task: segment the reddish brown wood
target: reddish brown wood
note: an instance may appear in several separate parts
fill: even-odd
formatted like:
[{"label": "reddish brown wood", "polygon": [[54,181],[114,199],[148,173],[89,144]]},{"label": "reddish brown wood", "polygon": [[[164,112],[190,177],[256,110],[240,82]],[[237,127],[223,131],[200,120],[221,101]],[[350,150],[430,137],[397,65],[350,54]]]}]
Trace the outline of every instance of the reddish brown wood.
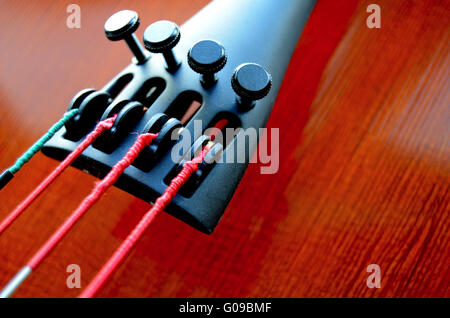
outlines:
[{"label": "reddish brown wood", "polygon": [[[321,0],[316,6],[296,50],[269,122],[269,127],[280,128],[280,169],[276,175],[260,175],[258,165],[251,165],[216,231],[209,237],[164,214],[159,217],[131,255],[99,295],[106,297],[226,297],[230,296],[279,297],[412,297],[449,296],[449,181],[450,169],[449,122],[449,79],[450,7],[446,1],[378,0],[382,10],[382,29],[368,29],[365,23],[369,1],[343,0]],[[0,13],[0,37],[3,43],[0,56],[0,167],[7,167],[62,114],[73,94],[84,87],[100,87],[129,62],[130,55],[124,45],[107,42],[102,30],[105,19],[119,9],[130,8],[140,12],[143,26],[162,18],[181,23],[201,8],[207,1],[128,1],[78,1],[82,9],[82,29],[72,31],[65,26],[66,4],[43,0],[23,3],[2,2]],[[79,291],[66,288],[66,265],[74,263],[81,265],[84,287],[150,205],[114,188],[89,212],[41,267],[16,293],[16,297],[75,297]],[[69,214],[89,191],[96,178],[70,168],[0,239],[0,286],[4,285]],[[55,161],[38,154],[0,194],[0,217],[4,217],[55,165]],[[367,265],[380,264],[382,272],[382,288],[367,289]]]}]

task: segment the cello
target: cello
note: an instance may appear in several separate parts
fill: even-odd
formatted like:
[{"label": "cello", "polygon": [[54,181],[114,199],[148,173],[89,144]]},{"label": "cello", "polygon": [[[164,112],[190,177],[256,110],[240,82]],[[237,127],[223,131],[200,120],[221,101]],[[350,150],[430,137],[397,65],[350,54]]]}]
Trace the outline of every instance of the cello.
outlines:
[{"label": "cello", "polygon": [[[445,159],[448,149],[445,137],[447,113],[445,88],[448,83],[448,58],[444,44],[449,32],[435,21],[448,16],[448,8],[440,2],[416,4],[382,2],[383,22],[381,29],[369,29],[366,25],[368,3],[352,1],[337,5],[330,1],[316,3],[285,74],[275,75],[287,67],[290,58],[276,58],[272,64],[259,62],[271,72],[273,85],[267,99],[260,99],[253,110],[266,101],[275,102],[267,127],[280,129],[279,151],[280,165],[276,174],[260,174],[260,167],[250,164],[227,206],[221,221],[210,237],[197,231],[203,224],[203,233],[213,230],[221,214],[208,224],[206,219],[197,222],[174,211],[172,216],[161,213],[127,259],[99,293],[101,297],[135,296],[204,297],[278,297],[444,296],[449,278],[444,266],[448,255],[448,241],[445,237],[445,227],[448,216],[448,164]],[[109,256],[149,208],[139,193],[111,188],[104,197],[74,228],[40,267],[16,292],[19,297],[74,297],[80,292],[66,287],[67,265],[78,264],[82,271],[82,286],[86,286]],[[100,77],[91,79],[99,88],[122,67],[129,53],[117,50],[109,61],[110,43],[100,52],[97,40],[89,53],[93,65],[79,66],[84,71],[79,74],[68,61],[88,61],[87,56],[79,56],[87,44],[80,38],[72,49],[53,52],[63,57],[68,82],[63,85],[58,73],[48,74],[44,85],[35,80],[25,96],[15,95],[11,103],[24,105],[11,108],[3,98],[4,125],[11,125],[2,133],[5,167],[11,164],[21,150],[25,150],[61,113],[56,104],[66,104],[74,85],[86,87],[86,73]],[[89,192],[94,181],[106,173],[82,163],[78,166],[94,176],[70,168],[0,239],[2,266],[0,275],[3,286]],[[55,167],[55,161],[39,154],[0,193],[4,207],[3,216],[18,203],[17,197],[29,192]],[[191,80],[182,82],[202,90],[196,73],[189,69],[186,53],[193,40],[183,46],[183,39],[194,35],[182,25],[180,42],[174,49],[175,55],[182,59],[180,70],[190,71]],[[233,50],[226,40],[217,38],[227,50],[228,77],[218,71],[218,84],[226,83],[232,95],[229,77],[239,63],[233,62]],[[381,288],[368,288],[366,267],[378,263],[383,273]],[[296,43],[280,37],[266,44],[280,55],[293,50]],[[67,154],[57,150],[65,148],[54,138],[42,152],[60,160]],[[219,19],[208,14],[211,24],[228,26],[232,38],[238,38],[233,19]],[[294,25],[276,18],[266,20],[261,32],[276,30],[276,23]],[[46,67],[42,55],[40,74],[58,60],[48,53],[59,46],[49,45]],[[199,38],[211,37],[214,29],[193,23],[187,24],[203,30]],[[13,74],[20,79],[34,79],[7,70],[24,64],[12,62],[3,73]],[[30,63],[36,56],[30,46],[30,53],[15,58]],[[175,17],[186,9],[181,2],[173,7]],[[429,35],[416,40],[422,30],[420,22],[431,27],[424,29]],[[71,31],[64,26],[54,31],[54,37]],[[139,8],[142,22],[150,8]],[[154,11],[150,21],[167,17]],[[92,34],[88,20],[80,30]],[[266,46],[253,47],[265,57]],[[251,16],[251,9],[240,8],[243,16]],[[3,53],[11,61],[13,46]],[[163,65],[163,57],[148,60]],[[208,202],[195,200],[202,209]],[[398,12],[408,12],[398,22]],[[36,90],[42,84],[51,89]],[[36,30],[45,39],[44,30]],[[296,25],[297,38],[301,30]]]}]

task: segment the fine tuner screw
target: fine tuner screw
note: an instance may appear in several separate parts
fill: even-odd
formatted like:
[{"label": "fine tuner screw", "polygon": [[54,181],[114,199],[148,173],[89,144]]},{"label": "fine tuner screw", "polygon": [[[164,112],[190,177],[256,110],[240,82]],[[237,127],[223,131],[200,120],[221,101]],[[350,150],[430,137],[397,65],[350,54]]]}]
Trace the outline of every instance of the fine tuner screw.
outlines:
[{"label": "fine tuner screw", "polygon": [[248,110],[255,106],[255,101],[264,98],[269,92],[271,88],[272,80],[271,76],[263,67],[258,64],[252,63],[245,63],[237,67],[234,71],[231,80],[231,84],[233,89],[237,95],[237,101],[240,107],[245,110]]},{"label": "fine tuner screw", "polygon": [[211,40],[201,40],[193,45],[188,52],[188,64],[194,71],[201,74],[201,82],[204,87],[211,87],[217,82],[217,78],[215,74],[225,66],[227,59],[224,47],[218,42]]},{"label": "fine tuner screw", "polygon": [[180,31],[178,26],[174,22],[163,20],[154,23],[147,27],[144,33],[143,40],[145,48],[149,51],[153,53],[162,53],[166,62],[166,67],[169,72],[173,72],[179,68],[180,62],[176,58],[172,50],[178,43],[180,39]]},{"label": "fine tuner screw", "polygon": [[134,33],[138,28],[140,24],[139,16],[135,11],[129,10],[123,10],[114,14],[106,21],[104,26],[106,35],[109,40],[114,41],[125,40],[125,41],[135,56],[137,64],[141,64],[145,62],[148,57],[143,48],[134,34]]}]

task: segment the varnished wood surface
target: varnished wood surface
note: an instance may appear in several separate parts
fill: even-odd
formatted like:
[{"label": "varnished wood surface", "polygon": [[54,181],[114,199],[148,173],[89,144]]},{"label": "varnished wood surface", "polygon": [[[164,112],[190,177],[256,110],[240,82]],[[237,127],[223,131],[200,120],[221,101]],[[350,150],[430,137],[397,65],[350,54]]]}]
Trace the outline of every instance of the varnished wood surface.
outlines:
[{"label": "varnished wood surface", "polygon": [[[210,237],[165,214],[159,217],[131,255],[101,292],[102,297],[414,297],[449,296],[449,216],[450,134],[449,79],[450,7],[447,1],[377,1],[382,11],[382,29],[368,29],[365,22],[367,5],[373,1],[339,0],[320,0],[312,15],[295,52],[268,125],[280,129],[280,169],[276,175],[260,175],[258,165],[251,165],[216,231]],[[99,87],[129,63],[130,54],[124,44],[108,42],[103,35],[103,22],[115,11],[127,8],[140,12],[142,25],[137,34],[140,39],[145,26],[159,19],[169,19],[181,24],[203,6],[207,1],[77,1],[82,10],[82,27],[78,31],[66,28],[66,3],[50,1],[1,2],[0,15],[0,167],[7,167],[53,123],[61,116],[74,93],[85,87]],[[70,233],[45,262],[16,293],[16,297],[75,297],[80,290],[66,288],[66,265],[79,264],[82,270],[82,286],[85,286],[149,206],[114,187],[105,196]],[[4,285],[72,211],[89,191],[95,179],[71,167],[0,239],[0,286]],[[56,162],[39,153],[0,194],[0,218],[4,216],[55,167]],[[368,264],[380,264],[382,277],[380,290],[366,287]]]}]

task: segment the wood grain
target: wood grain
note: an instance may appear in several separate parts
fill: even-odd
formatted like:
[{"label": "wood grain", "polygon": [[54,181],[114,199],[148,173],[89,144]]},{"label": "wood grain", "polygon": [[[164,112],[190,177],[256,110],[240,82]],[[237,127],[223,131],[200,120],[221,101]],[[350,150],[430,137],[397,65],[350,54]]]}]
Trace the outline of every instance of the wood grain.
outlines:
[{"label": "wood grain", "polygon": [[[211,236],[203,235],[165,213],[159,217],[131,255],[100,293],[104,297],[449,297],[449,287],[450,137],[449,77],[450,7],[447,1],[378,0],[382,13],[382,29],[368,29],[366,6],[374,1],[321,0],[314,10],[295,52],[269,122],[269,127],[280,128],[280,169],[276,175],[260,175],[258,165],[251,165],[216,231]],[[85,87],[100,87],[129,62],[130,55],[124,44],[108,42],[103,34],[103,23],[114,11],[129,8],[140,12],[143,26],[159,19],[169,19],[181,24],[208,1],[77,1],[82,9],[82,27],[78,31],[66,28],[66,3],[46,1],[21,3],[2,2],[0,13],[0,83],[0,167],[7,167],[63,113],[73,94]],[[66,288],[67,264],[80,264],[82,271],[82,285],[85,286],[150,205],[114,188],[82,220],[36,272],[16,293],[16,297],[75,297],[80,291]],[[4,285],[89,192],[95,179],[71,167],[0,239],[0,286]],[[39,153],[0,194],[0,217],[4,217],[57,164]],[[368,264],[379,264],[382,272],[381,289],[369,289],[366,284]],[[136,33],[141,37],[144,26]]]}]

